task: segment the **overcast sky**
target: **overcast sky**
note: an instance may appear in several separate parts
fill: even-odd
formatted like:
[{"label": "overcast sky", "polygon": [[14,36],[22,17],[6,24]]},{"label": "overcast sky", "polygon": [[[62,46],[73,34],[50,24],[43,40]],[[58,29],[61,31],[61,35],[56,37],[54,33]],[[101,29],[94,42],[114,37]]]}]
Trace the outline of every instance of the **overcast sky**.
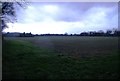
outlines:
[{"label": "overcast sky", "polygon": [[30,32],[34,34],[55,33],[65,33],[65,32],[74,34],[75,33],[80,33],[84,31],[95,31],[102,30],[106,31],[108,29],[117,28],[118,26],[118,3],[116,2],[78,2],[55,2],[57,3],[49,2],[50,3],[44,2],[31,2],[28,7],[25,9],[22,8],[17,5],[15,5],[15,7],[17,19],[18,22],[14,23],[15,24],[8,23],[9,27],[3,31],[8,32]]}]

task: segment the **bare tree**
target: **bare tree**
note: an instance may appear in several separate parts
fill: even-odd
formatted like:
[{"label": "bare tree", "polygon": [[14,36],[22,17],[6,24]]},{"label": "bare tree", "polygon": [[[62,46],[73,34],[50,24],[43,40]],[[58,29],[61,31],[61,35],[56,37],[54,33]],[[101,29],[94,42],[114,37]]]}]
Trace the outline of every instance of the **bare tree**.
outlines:
[{"label": "bare tree", "polygon": [[9,23],[13,23],[17,21],[16,17],[16,13],[14,5],[18,5],[22,8],[25,8],[28,3],[26,2],[0,2],[0,8],[1,14],[0,12],[1,22],[2,31],[3,29],[8,27],[6,23],[11,22]]}]

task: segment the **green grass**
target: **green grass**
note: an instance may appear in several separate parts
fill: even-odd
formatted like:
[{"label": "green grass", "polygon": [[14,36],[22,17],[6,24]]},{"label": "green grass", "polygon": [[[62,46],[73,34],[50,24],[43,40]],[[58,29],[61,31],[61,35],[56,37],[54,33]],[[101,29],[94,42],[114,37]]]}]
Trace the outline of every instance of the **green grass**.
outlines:
[{"label": "green grass", "polygon": [[29,37],[12,37],[8,38],[7,36],[6,40],[14,40],[28,42],[38,46],[38,47],[43,49],[44,47],[45,49],[48,48],[50,50],[54,50],[56,52],[60,54],[69,56],[82,58],[86,57],[101,56],[105,55],[109,54],[108,55],[114,52],[117,52],[118,50],[118,37],[85,37],[67,36],[68,37],[64,36],[42,36],[44,37],[40,36],[42,37],[31,37],[33,38]]},{"label": "green grass", "polygon": [[[36,43],[33,43],[35,39],[31,38],[26,39],[27,41],[23,41],[23,39],[26,40],[24,39],[26,38],[17,38],[18,40],[5,40],[3,43],[3,75],[3,79],[118,79],[119,77],[119,57],[118,53],[114,51],[110,54],[108,54],[98,57],[80,58],[73,58],[72,56],[66,55],[60,56],[59,52],[46,48],[44,48],[40,46],[40,49],[37,45],[33,45]],[[54,41],[54,45],[56,40],[56,42],[61,42],[56,39],[51,41]],[[30,40],[31,39],[32,41],[33,42],[29,42],[28,39]],[[66,43],[68,42],[64,42],[64,44]],[[56,43],[59,44],[61,43]],[[65,40],[64,38],[63,40]]]}]

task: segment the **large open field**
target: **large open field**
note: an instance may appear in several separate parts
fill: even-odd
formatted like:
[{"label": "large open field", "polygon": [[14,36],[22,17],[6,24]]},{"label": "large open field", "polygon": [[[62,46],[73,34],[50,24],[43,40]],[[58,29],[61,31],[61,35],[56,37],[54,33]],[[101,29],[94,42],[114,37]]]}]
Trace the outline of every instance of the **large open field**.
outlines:
[{"label": "large open field", "polygon": [[119,63],[118,42],[118,38],[116,37],[80,37],[72,36],[74,37],[68,36],[46,36],[40,37],[8,37],[4,38],[3,45],[3,79],[118,79],[119,77]]}]

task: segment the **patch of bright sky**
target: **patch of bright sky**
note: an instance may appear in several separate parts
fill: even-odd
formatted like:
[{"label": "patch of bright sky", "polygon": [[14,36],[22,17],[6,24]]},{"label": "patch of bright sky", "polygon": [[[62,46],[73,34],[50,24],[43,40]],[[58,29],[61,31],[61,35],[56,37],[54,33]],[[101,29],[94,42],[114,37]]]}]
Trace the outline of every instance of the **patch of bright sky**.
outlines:
[{"label": "patch of bright sky", "polygon": [[[82,3],[45,3],[31,3],[25,10],[20,8],[19,9],[19,10],[17,9],[18,7],[16,7],[16,13],[18,21],[18,22],[11,25],[11,23],[8,23],[9,26],[10,27],[4,30],[6,32],[31,32],[35,34],[52,33],[66,33],[64,32],[73,33],[79,33],[85,31],[93,31],[104,30],[104,31],[108,29],[117,28],[118,26],[118,13],[117,8],[118,8],[116,3],[102,3],[105,5],[99,6],[99,3],[89,3],[89,6],[83,6]],[[108,5],[110,6],[105,6]],[[84,4],[86,4],[85,2]]]}]

